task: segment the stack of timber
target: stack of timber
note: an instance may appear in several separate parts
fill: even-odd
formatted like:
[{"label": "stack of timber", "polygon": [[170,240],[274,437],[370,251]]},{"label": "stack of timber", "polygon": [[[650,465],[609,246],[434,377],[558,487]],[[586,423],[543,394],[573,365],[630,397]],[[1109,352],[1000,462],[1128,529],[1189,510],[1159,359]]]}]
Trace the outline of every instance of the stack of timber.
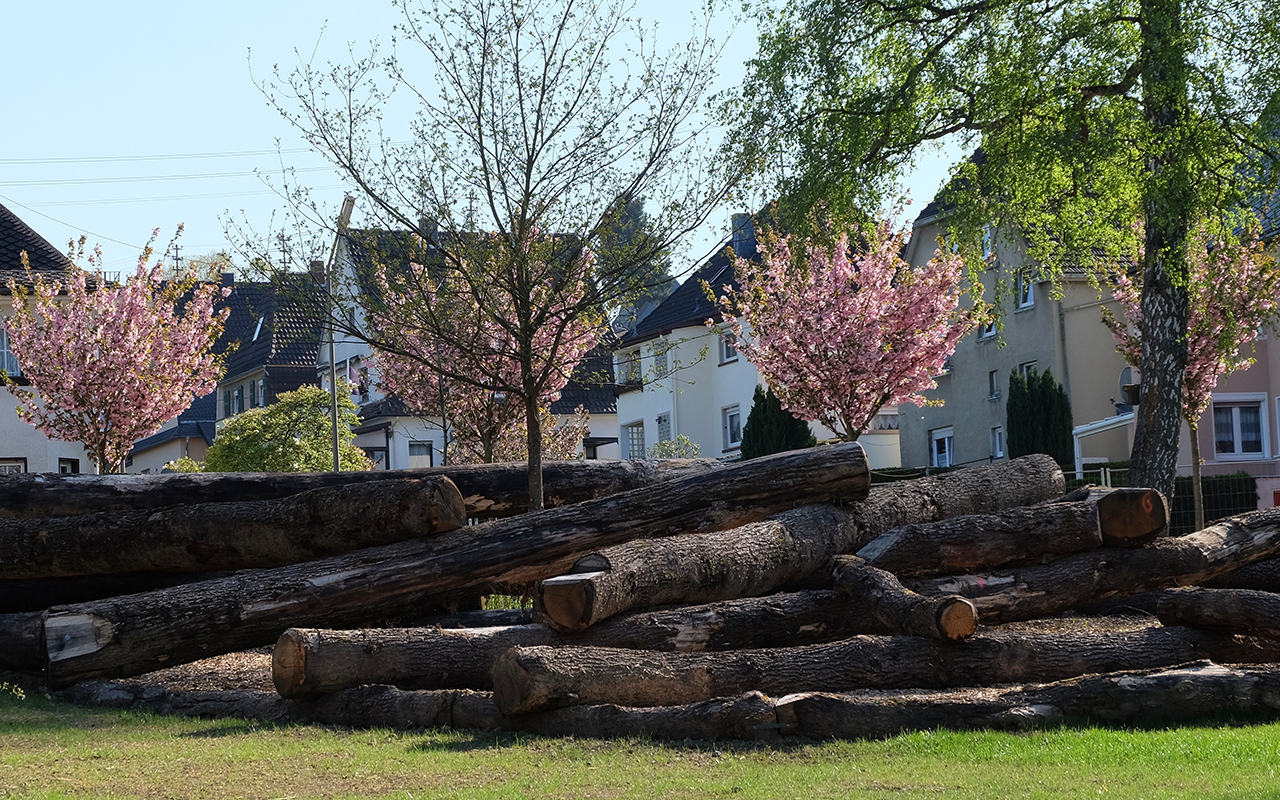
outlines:
[{"label": "stack of timber", "polygon": [[[157,692],[129,678],[160,668],[275,641],[271,675],[278,694],[258,697],[236,712],[265,718],[404,727],[454,726],[596,736],[639,735],[685,738],[865,737],[936,727],[1013,729],[1068,720],[1112,722],[1191,719],[1224,712],[1280,713],[1280,600],[1270,559],[1280,559],[1280,511],[1262,511],[1222,521],[1189,536],[1167,538],[1168,504],[1155,490],[1087,488],[1063,495],[1063,474],[1048,457],[1034,456],[871,488],[861,447],[851,444],[801,451],[715,468],[698,463],[648,471],[643,485],[596,497],[560,491],[577,501],[449,532],[417,533],[338,554],[299,534],[307,561],[181,564],[169,542],[203,503],[143,512],[156,521],[149,572],[238,571],[139,593],[0,616],[0,666],[42,670],[50,688],[68,687],[73,696],[184,713],[210,713],[219,701],[198,693]],[[1102,630],[1036,622],[1145,592],[1159,605],[1159,620]],[[391,628],[386,620],[417,619],[442,601],[496,590],[531,590],[536,612],[461,612]],[[318,502],[295,492],[265,502],[296,504],[272,519],[300,518]],[[245,554],[251,547],[210,544],[195,550]],[[375,525],[387,537],[403,516],[386,514]],[[345,491],[395,481],[366,479],[341,487]]]}]

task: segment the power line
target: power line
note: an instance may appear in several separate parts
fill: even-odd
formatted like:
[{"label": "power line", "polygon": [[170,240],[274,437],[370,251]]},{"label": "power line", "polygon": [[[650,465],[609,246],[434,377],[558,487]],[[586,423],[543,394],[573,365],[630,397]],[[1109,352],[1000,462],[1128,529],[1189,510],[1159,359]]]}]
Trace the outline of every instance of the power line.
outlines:
[{"label": "power line", "polygon": [[277,175],[275,174],[327,171],[334,170],[331,166],[318,167],[294,168],[283,170],[260,171],[256,170],[236,172],[190,174],[182,175],[124,177],[110,178],[84,178],[53,180],[8,181],[0,182],[4,186],[24,186],[88,185],[103,184],[190,180],[257,176],[265,174]]},{"label": "power line", "polygon": [[9,203],[25,209],[40,216],[62,225],[82,232],[103,240],[133,248],[141,251],[142,246],[122,241],[97,233],[83,229],[78,226],[71,224],[53,217],[3,195],[0,195],[0,199],[3,199]]},{"label": "power line", "polygon": [[118,163],[144,161],[155,161],[258,156],[309,152],[311,148],[292,148],[277,150],[259,150],[174,154],[86,157],[58,157],[25,159],[21,158],[0,159],[0,165],[76,164],[81,163]]},{"label": "power line", "polygon": [[[249,191],[210,193],[132,198],[85,199],[31,203],[28,207],[35,208],[42,208],[66,206],[101,205],[147,202],[166,202],[273,194],[274,190],[265,189]],[[316,187],[310,187],[312,191],[324,191],[332,189],[347,188],[345,184],[336,184]]]}]

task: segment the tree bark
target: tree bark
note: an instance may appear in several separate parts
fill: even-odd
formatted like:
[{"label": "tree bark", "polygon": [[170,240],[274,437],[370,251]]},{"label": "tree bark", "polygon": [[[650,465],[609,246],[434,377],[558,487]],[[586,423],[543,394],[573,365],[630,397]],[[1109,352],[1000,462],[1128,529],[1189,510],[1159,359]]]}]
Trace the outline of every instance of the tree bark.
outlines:
[{"label": "tree bark", "polygon": [[1244,589],[1218,589],[1190,588],[1164,593],[1159,600],[1157,615],[1162,623],[1169,626],[1180,625],[1209,628],[1249,636],[1262,636],[1280,640],[1280,594]]},{"label": "tree bark", "polygon": [[119,598],[50,609],[45,616],[49,684],[56,687],[92,677],[128,676],[215,655],[273,643],[289,627],[354,627],[382,618],[413,614],[432,601],[465,590],[482,591],[489,583],[526,584],[563,572],[577,557],[596,548],[644,536],[661,537],[691,530],[731,527],[762,518],[794,503],[865,498],[869,476],[862,448],[855,443],[775,455],[592,501],[495,521],[425,540],[413,540],[301,564]]},{"label": "tree bark", "polygon": [[34,611],[42,611],[52,606],[77,603],[165,588],[228,576],[231,572],[129,572],[115,574],[21,580],[0,580],[0,614]]},{"label": "tree bark", "polygon": [[834,560],[834,580],[837,591],[863,601],[874,616],[893,632],[947,641],[954,641],[972,636],[977,626],[977,612],[972,602],[960,596],[925,598],[903,587],[891,573],[871,566],[867,561],[856,556],[837,556]]},{"label": "tree bark", "polygon": [[1014,730],[1055,725],[1065,722],[1117,725],[1163,723],[1190,723],[1218,718],[1224,713],[1276,715],[1280,710],[1280,666],[1270,664],[1224,667],[1206,660],[1173,668],[1086,676],[1042,685],[962,693],[918,691],[892,694],[869,692],[843,694],[805,693],[778,699],[775,710],[781,733],[819,739],[878,739],[912,731],[997,729]]},{"label": "tree bark", "polygon": [[1280,592],[1280,558],[1268,558],[1241,567],[1209,580],[1197,582],[1207,588],[1236,589],[1251,589],[1272,592]]},{"label": "tree bark", "polygon": [[785,512],[768,521],[725,532],[679,536],[659,542],[635,542],[588,555],[574,564],[570,574],[544,581],[539,588],[539,603],[549,626],[564,631],[580,631],[608,617],[631,609],[668,604],[702,603],[764,594],[824,571],[831,556],[856,549],[890,528],[909,522],[932,521],[953,513],[995,510],[1006,504],[1035,502],[1061,495],[1063,478],[1057,465],[1047,456],[1033,456],[989,466],[974,467],[935,477],[873,487],[867,501],[849,508],[814,507]]},{"label": "tree bark", "polygon": [[462,496],[449,478],[434,476],[322,488],[275,500],[179,505],[152,511],[118,511],[31,520],[0,520],[0,579],[32,579],[142,571],[194,572],[283,566],[357,549],[434,535],[466,525]]},{"label": "tree bark", "polygon": [[38,672],[43,669],[45,660],[42,615],[36,612],[13,614],[0,614],[0,670],[13,670],[23,672]]},{"label": "tree bark", "polygon": [[856,637],[832,644],[714,653],[660,653],[589,647],[536,647],[511,649],[498,659],[493,668],[494,700],[504,714],[518,714],[570,705],[607,703],[630,706],[676,705],[738,695],[753,690],[776,696],[805,691],[843,691],[855,689],[937,688],[1051,681],[1092,673],[1142,669],[1208,658],[1231,663],[1262,663],[1280,659],[1280,643],[1235,637],[1185,628],[1155,628],[1125,633],[986,633],[959,642],[943,643],[917,637]]},{"label": "tree bark", "polygon": [[[510,463],[439,467],[422,469],[335,473],[183,473],[152,475],[87,475],[26,474],[0,477],[0,518],[30,519],[111,511],[147,510],[180,504],[214,503],[277,499],[313,489],[425,476],[443,476],[453,480],[462,494],[468,518],[490,519],[511,516],[528,511],[528,476],[524,463]],[[550,507],[585,501],[669,480],[719,469],[723,465],[712,459],[679,459],[660,461],[556,461],[544,463],[545,503]]]},{"label": "tree bark", "polygon": [[696,652],[799,645],[840,639],[859,634],[895,632],[872,614],[868,603],[829,591],[812,591],[637,613],[615,617],[578,634],[566,635],[535,624],[457,629],[425,628],[370,629],[350,631],[290,629],[278,640],[273,660],[273,679],[280,694],[287,697],[312,696],[368,683],[386,683],[406,689],[492,689],[491,671],[494,660],[513,646],[588,646],[674,652]]},{"label": "tree bark", "polygon": [[1107,549],[1067,556],[1048,564],[975,575],[965,575],[905,582],[913,590],[928,596],[957,594],[972,599],[984,624],[1048,617],[1107,598],[1128,596],[1159,589],[1204,583],[1245,565],[1280,554],[1280,509],[1266,509],[1225,520],[1198,532],[1180,537],[1163,538],[1148,547],[1129,550]]}]

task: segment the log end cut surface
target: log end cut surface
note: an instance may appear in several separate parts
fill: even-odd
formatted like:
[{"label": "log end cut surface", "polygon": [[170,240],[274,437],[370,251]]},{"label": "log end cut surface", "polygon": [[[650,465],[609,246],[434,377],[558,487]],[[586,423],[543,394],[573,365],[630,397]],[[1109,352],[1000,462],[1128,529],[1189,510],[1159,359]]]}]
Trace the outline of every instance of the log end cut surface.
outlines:
[{"label": "log end cut surface", "polygon": [[282,634],[275,645],[272,657],[272,679],[278,693],[285,698],[305,696],[302,690],[306,680],[306,662],[307,646],[304,635],[295,629],[289,629]]},{"label": "log end cut surface", "polygon": [[955,597],[939,605],[937,612],[937,628],[944,638],[951,640],[960,640],[973,635],[976,630],[978,619],[978,615],[975,604],[968,599]]},{"label": "log end cut surface", "polygon": [[1098,517],[1103,540],[1107,545],[1123,547],[1138,547],[1150,542],[1167,527],[1169,519],[1168,503],[1160,492],[1154,489],[1129,488],[1115,490],[1102,495],[1097,502]]}]

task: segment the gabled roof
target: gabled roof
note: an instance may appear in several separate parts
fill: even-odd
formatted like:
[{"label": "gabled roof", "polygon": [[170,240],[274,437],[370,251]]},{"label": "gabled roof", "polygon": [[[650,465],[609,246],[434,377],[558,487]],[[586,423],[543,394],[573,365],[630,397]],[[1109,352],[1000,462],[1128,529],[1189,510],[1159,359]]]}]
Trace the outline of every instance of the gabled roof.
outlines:
[{"label": "gabled roof", "polygon": [[[231,309],[222,338],[229,344],[239,344],[226,363],[226,376],[233,377],[265,367],[272,374],[274,391],[284,391],[275,380],[295,370],[303,371],[314,383],[317,347],[320,339],[321,321],[309,317],[290,299],[268,283],[231,283],[231,294],[223,301]],[[310,280],[310,276],[300,276],[298,280]]]},{"label": "gabled roof", "polygon": [[10,279],[20,284],[29,283],[26,272],[22,266],[21,253],[26,252],[32,270],[45,273],[52,273],[51,277],[61,278],[70,264],[65,255],[3,205],[0,203],[0,292],[7,293],[7,286]]},{"label": "gabled roof", "polygon": [[213,420],[191,421],[184,421],[180,419],[177,425],[135,442],[131,451],[133,455],[171,441],[189,438],[202,438],[206,444],[212,444],[216,433],[216,424]]},{"label": "gabled roof", "polygon": [[550,412],[557,414],[573,414],[580,405],[592,415],[617,414],[615,386],[615,377],[612,354],[618,345],[618,338],[611,332],[607,332],[598,345],[589,352],[575,370],[570,380],[561,390],[559,399],[551,403]]}]

